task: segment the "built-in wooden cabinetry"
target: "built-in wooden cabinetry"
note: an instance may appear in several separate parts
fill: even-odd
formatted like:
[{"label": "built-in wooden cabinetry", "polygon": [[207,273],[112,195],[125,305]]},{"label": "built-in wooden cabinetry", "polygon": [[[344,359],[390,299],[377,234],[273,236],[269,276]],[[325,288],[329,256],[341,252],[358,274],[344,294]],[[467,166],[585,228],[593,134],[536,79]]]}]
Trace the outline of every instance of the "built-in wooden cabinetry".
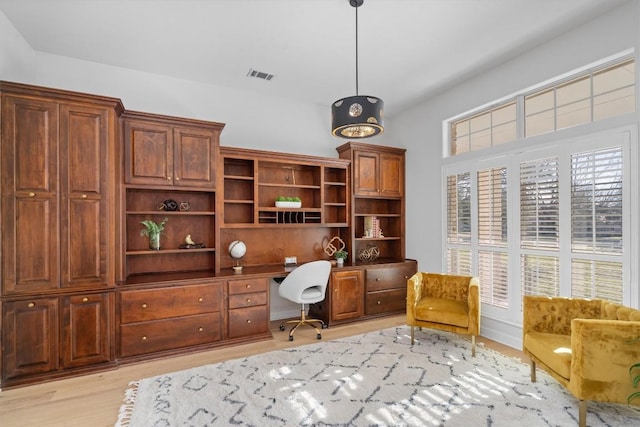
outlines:
[{"label": "built-in wooden cabinetry", "polygon": [[[270,278],[285,276],[284,257],[296,256],[298,264],[329,257],[323,249],[335,237],[342,238],[350,255],[344,267],[333,267],[325,300],[309,308],[312,315],[320,316],[329,324],[350,322],[404,311],[407,278],[417,270],[415,261],[404,261],[404,150],[350,142],[338,148],[341,158],[327,158],[220,146],[221,123],[126,111],[117,99],[1,82],[0,185],[1,239],[1,387],[6,388],[110,368],[129,363],[270,337]],[[167,218],[159,250],[150,249],[148,237],[141,235],[144,220],[159,222]],[[227,248],[233,240],[244,240],[248,249],[237,274]],[[359,261],[358,252],[372,244],[380,248],[380,259],[367,263]],[[365,224],[370,216],[376,216],[385,236],[364,236]],[[279,207],[274,203],[279,196],[300,198],[301,207]]]},{"label": "built-in wooden cabinetry", "polygon": [[1,82],[1,167],[2,172],[1,197],[2,225],[2,380],[4,385],[58,377],[68,371],[114,366],[114,290],[116,283],[117,228],[115,224],[119,207],[115,186],[121,172],[119,165],[118,117],[123,109],[119,100],[17,84]]},{"label": "built-in wooden cabinetry", "polygon": [[[353,185],[352,198],[352,216],[350,220],[350,245],[354,259],[357,260],[360,253],[369,247],[374,246],[378,249],[380,258],[390,260],[403,260],[405,256],[405,241],[404,162],[405,150],[400,148],[388,147],[353,142],[349,142],[337,148],[340,157],[351,160],[352,164]],[[366,221],[376,221],[382,234],[366,235]]]}]

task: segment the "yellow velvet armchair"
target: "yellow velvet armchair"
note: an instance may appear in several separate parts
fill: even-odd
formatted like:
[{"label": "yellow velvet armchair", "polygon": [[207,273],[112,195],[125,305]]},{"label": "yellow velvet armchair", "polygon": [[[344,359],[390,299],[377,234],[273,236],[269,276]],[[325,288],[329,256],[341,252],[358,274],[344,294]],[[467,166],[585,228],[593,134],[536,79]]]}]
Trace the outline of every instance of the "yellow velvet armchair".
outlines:
[{"label": "yellow velvet armchair", "polygon": [[542,368],[571,392],[579,401],[579,427],[586,426],[587,400],[640,405],[640,399],[628,400],[632,393],[637,392],[633,387],[630,368],[640,362],[640,311],[604,300],[575,299],[558,297],[525,296],[523,302],[523,351],[531,358],[531,381],[536,382],[536,365]]},{"label": "yellow velvet armchair", "polygon": [[414,327],[424,327],[471,335],[472,349],[472,356],[475,356],[476,345],[475,340],[480,330],[480,313],[479,280],[475,277],[433,273],[418,272],[407,281],[407,325],[411,327],[411,344],[414,344]]}]

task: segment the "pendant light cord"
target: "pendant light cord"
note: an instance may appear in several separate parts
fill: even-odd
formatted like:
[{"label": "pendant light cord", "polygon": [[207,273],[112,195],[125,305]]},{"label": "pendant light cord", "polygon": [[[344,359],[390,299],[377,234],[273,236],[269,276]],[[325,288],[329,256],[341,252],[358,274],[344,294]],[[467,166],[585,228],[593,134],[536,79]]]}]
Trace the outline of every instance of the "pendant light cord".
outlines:
[{"label": "pendant light cord", "polygon": [[355,36],[356,44],[356,96],[360,95],[359,94],[358,75],[359,75],[358,64],[358,56],[359,58],[358,49],[358,6],[355,7],[356,17],[356,23],[355,27],[356,31],[356,38]]}]

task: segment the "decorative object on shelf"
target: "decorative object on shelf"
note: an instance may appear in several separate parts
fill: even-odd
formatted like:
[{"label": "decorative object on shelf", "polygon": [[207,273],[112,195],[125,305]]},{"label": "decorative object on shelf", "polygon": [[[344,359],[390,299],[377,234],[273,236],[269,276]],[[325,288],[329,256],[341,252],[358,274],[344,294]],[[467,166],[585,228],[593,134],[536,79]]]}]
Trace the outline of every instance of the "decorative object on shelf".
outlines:
[{"label": "decorative object on shelf", "polygon": [[377,260],[380,254],[380,250],[377,246],[373,245],[367,245],[367,247],[362,249],[359,253],[358,256],[359,260],[365,262],[369,262]]},{"label": "decorative object on shelf", "polygon": [[302,203],[300,198],[298,197],[288,197],[281,196],[277,197],[275,202],[275,206],[279,208],[301,208]]},{"label": "decorative object on shelf", "polygon": [[165,225],[169,218],[165,217],[160,223],[155,223],[154,221],[148,220],[140,221],[146,228],[140,231],[140,236],[149,236],[149,248],[153,250],[160,250],[160,235],[162,234]]},{"label": "decorative object on shelf", "polygon": [[179,209],[181,211],[187,211],[189,210],[191,206],[189,202],[187,201],[182,201],[184,202],[180,202]]},{"label": "decorative object on shelf", "polygon": [[348,255],[348,252],[343,250],[339,250],[334,253],[338,267],[342,267],[344,264],[344,262]]},{"label": "decorative object on shelf", "polygon": [[241,272],[243,267],[240,265],[240,261],[246,253],[246,245],[243,241],[235,240],[230,243],[228,248],[230,256],[235,260],[236,260],[236,264],[233,268],[234,272],[239,273]]},{"label": "decorative object on shelf", "polygon": [[364,219],[364,229],[363,238],[383,238],[384,236],[381,229],[379,220],[377,216],[365,216]]},{"label": "decorative object on shelf", "polygon": [[177,211],[179,206],[177,202],[174,200],[168,199],[159,205],[158,210],[171,211]]},{"label": "decorative object on shelf", "polygon": [[202,243],[195,243],[192,239],[191,235],[189,233],[185,238],[185,243],[180,245],[179,246],[180,249],[196,249],[203,248],[206,246]]},{"label": "decorative object on shelf", "polygon": [[356,69],[356,95],[340,99],[332,104],[332,133],[336,136],[349,139],[370,137],[384,132],[383,121],[383,114],[384,102],[379,98],[372,96],[360,96],[358,90],[358,8],[363,4],[364,0],[349,0],[349,4],[356,9],[356,49],[355,53]]},{"label": "decorative object on shelf", "polygon": [[[343,263],[347,253],[347,252],[343,250],[347,247],[345,243],[340,237],[336,236],[330,240],[324,248],[324,252],[330,257],[335,257],[337,263]],[[344,258],[338,258],[337,254],[343,252],[345,254]]]}]

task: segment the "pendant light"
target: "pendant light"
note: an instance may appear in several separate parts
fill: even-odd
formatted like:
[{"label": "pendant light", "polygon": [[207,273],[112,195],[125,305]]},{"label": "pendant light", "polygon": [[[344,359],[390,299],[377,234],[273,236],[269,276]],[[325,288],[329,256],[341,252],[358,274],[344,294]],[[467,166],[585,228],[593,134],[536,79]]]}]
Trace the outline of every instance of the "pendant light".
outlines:
[{"label": "pendant light", "polygon": [[364,0],[349,0],[349,4],[355,8],[356,14],[356,95],[340,99],[336,101],[332,104],[332,134],[338,137],[350,139],[357,139],[370,137],[382,133],[384,129],[382,116],[383,112],[384,103],[379,97],[359,95],[358,90],[358,8],[363,4]]}]

